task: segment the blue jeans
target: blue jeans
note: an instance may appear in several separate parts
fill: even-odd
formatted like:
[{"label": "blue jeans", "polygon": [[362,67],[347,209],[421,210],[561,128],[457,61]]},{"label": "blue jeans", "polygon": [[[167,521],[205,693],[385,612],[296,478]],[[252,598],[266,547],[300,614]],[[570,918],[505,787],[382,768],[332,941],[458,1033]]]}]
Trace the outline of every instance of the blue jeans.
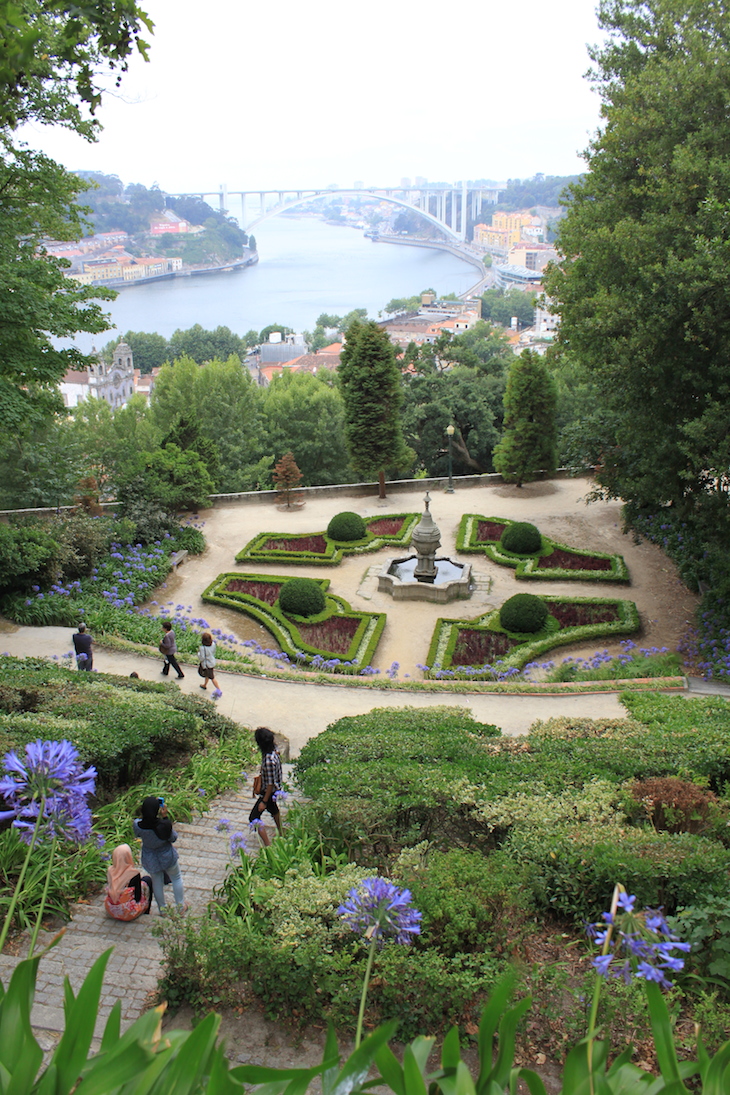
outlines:
[{"label": "blue jeans", "polygon": [[164,889],[164,874],[167,873],[172,882],[174,899],[177,906],[180,907],[184,904],[184,895],[183,884],[179,862],[176,861],[167,871],[154,872],[150,872],[154,897],[159,909],[162,910],[166,905]]}]

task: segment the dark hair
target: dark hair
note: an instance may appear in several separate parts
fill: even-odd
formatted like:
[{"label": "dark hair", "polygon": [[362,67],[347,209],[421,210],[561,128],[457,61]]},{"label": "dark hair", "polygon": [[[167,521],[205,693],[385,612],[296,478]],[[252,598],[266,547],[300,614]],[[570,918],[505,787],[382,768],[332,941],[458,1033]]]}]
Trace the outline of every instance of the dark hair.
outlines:
[{"label": "dark hair", "polygon": [[139,675],[136,671],[132,671],[129,675],[130,679],[140,679]]},{"label": "dark hair", "polygon": [[158,796],[149,796],[144,799],[141,808],[141,816],[140,827],[144,829],[156,829],[160,804],[160,800]]},{"label": "dark hair", "polygon": [[166,631],[170,631],[172,629],[172,625],[170,621],[168,620],[163,620],[162,622],[162,626]]},{"label": "dark hair", "polygon": [[273,732],[267,727],[261,726],[256,729],[254,734],[255,740],[263,755],[275,751],[275,740]]},{"label": "dark hair", "polygon": [[212,635],[207,631],[202,633],[201,637],[201,641],[202,645],[211,646],[213,642]]}]

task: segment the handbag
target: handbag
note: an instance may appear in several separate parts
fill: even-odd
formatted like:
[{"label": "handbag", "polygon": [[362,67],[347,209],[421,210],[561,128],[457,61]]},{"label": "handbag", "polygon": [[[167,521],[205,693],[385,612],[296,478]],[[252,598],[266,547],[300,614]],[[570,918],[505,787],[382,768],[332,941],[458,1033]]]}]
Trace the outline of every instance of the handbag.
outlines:
[{"label": "handbag", "polygon": [[199,663],[198,668],[198,675],[201,677],[205,677],[206,673],[202,663]]},{"label": "handbag", "polygon": [[261,795],[263,789],[262,776],[259,774],[254,777],[253,784],[253,797],[257,797]]}]

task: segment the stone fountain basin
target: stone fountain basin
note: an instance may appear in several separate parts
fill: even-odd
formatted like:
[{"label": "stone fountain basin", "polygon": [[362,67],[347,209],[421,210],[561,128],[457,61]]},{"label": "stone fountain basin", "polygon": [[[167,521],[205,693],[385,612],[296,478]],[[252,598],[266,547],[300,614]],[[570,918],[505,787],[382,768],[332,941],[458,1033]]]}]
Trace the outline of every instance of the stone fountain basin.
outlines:
[{"label": "stone fountain basin", "polygon": [[416,600],[437,603],[447,603],[460,599],[468,599],[471,595],[471,564],[459,564],[445,557],[435,559],[437,574],[433,583],[418,581],[413,575],[418,559],[414,554],[408,557],[386,559],[378,576],[378,590],[389,594],[395,600]]}]

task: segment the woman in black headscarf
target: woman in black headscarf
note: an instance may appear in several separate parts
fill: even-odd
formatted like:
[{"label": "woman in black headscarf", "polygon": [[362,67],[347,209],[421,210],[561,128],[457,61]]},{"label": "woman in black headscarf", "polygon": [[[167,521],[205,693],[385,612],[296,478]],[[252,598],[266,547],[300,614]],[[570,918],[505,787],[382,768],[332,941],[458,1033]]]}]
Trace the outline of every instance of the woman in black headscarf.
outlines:
[{"label": "woman in black headscarf", "polygon": [[156,796],[149,796],[143,801],[140,818],[133,821],[134,834],[142,840],[141,862],[144,869],[151,877],[154,896],[160,912],[166,906],[164,890],[165,875],[172,884],[175,901],[179,909],[184,908],[184,890],[177,850],[173,846],[177,836],[168,817],[168,811],[163,799]]}]

